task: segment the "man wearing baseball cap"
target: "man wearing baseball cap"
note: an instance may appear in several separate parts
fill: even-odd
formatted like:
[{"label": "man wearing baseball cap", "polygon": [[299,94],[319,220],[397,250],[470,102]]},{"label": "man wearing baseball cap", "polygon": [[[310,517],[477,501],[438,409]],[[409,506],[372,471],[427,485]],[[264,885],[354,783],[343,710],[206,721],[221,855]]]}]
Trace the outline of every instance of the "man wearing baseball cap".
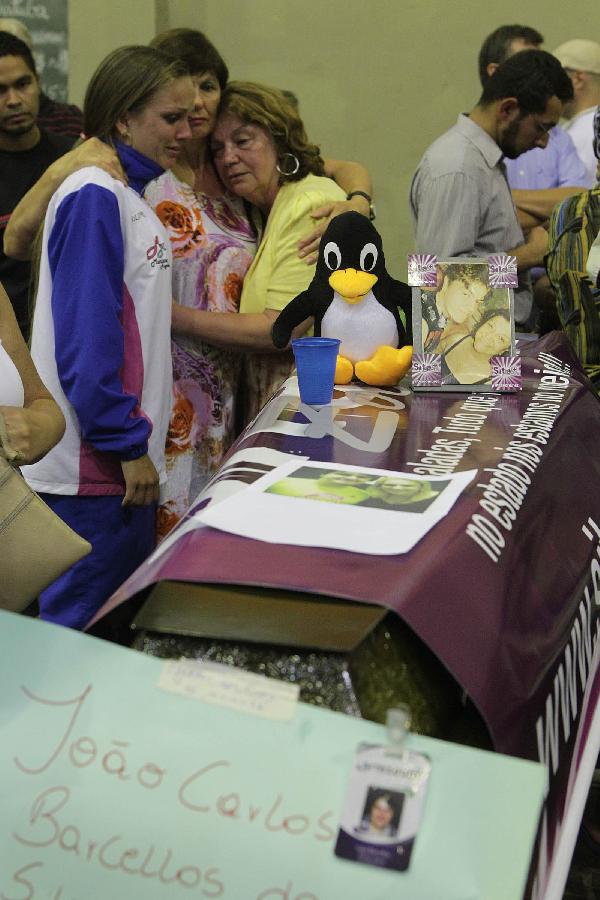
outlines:
[{"label": "man wearing baseball cap", "polygon": [[595,184],[597,161],[594,154],[593,143],[594,139],[593,120],[596,108],[600,102],[600,44],[586,39],[573,39],[562,44],[553,51],[572,81],[574,92],[574,99],[565,105],[563,112],[570,121],[566,124],[565,129],[573,140],[579,155],[587,170],[590,188]]}]

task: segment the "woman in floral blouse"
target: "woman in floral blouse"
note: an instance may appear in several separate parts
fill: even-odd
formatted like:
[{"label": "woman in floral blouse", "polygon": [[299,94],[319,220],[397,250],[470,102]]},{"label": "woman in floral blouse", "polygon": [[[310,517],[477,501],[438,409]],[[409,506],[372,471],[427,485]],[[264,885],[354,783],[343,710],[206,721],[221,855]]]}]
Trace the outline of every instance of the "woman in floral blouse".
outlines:
[{"label": "woman in floral blouse", "polygon": [[[157,36],[151,44],[172,56],[183,60],[189,66],[196,89],[196,103],[190,122],[193,136],[173,169],[147,187],[145,197],[169,232],[173,253],[173,298],[179,305],[213,312],[237,312],[243,279],[256,250],[256,239],[241,201],[227,196],[210,162],[207,140],[214,127],[221,93],[228,76],[227,67],[215,48],[199,31],[178,29]],[[241,355],[178,335],[172,343],[174,387],[174,402],[166,449],[168,481],[162,492],[158,518],[158,537],[162,537],[182,516],[216,470],[235,436],[235,405],[240,369]]]},{"label": "woman in floral blouse", "polygon": [[[202,33],[191,29],[175,29],[158,35],[150,44],[187,64],[196,87],[196,105],[190,121],[192,136],[174,168],[148,187],[145,196],[169,232],[173,251],[173,297],[180,306],[219,313],[238,312],[243,279],[256,251],[256,237],[247,217],[243,200],[226,194],[213,166],[207,142],[215,127],[221,94],[228,77],[227,67],[215,48]],[[167,443],[168,484],[161,498],[157,536],[162,537],[180,519],[219,466],[235,435],[235,405],[242,358],[240,352],[217,347],[179,332],[172,345],[174,373],[174,406]],[[371,189],[368,175],[361,165],[330,160],[327,164],[330,175],[347,191]],[[347,207],[366,202],[359,195]],[[331,210],[314,211],[328,216]]]}]

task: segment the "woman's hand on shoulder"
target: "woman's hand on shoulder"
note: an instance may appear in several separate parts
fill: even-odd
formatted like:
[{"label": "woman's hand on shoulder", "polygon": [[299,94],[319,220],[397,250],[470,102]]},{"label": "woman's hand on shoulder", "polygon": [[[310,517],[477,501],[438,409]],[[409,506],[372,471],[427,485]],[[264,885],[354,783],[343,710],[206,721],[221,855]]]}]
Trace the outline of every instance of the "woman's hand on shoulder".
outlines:
[{"label": "woman's hand on shoulder", "polygon": [[122,506],[146,506],[158,501],[159,493],[159,478],[158,473],[149,456],[145,454],[137,459],[128,461],[120,461],[125,483],[126,492],[122,502]]},{"label": "woman's hand on shoulder", "polygon": [[112,147],[95,137],[87,139],[56,161],[56,174],[60,179],[60,184],[68,176],[85,167],[94,166],[103,170],[116,179],[127,185],[127,180],[116,151]]},{"label": "woman's hand on shoulder", "polygon": [[4,236],[4,251],[7,256],[21,260],[27,260],[31,258],[35,237],[39,227],[43,221],[50,201],[53,195],[67,177],[80,169],[90,166],[97,166],[119,181],[128,183],[115,150],[95,137],[86,140],[51,164],[37,182],[21,199],[11,214]]},{"label": "woman's hand on shoulder", "polygon": [[358,212],[366,216],[369,216],[369,203],[364,197],[357,195],[348,200],[329,202],[313,210],[310,214],[311,218],[315,220],[316,228],[298,243],[299,250],[298,255],[301,259],[306,258],[307,265],[312,265],[316,262],[321,237],[330,221],[338,215],[350,211]]}]

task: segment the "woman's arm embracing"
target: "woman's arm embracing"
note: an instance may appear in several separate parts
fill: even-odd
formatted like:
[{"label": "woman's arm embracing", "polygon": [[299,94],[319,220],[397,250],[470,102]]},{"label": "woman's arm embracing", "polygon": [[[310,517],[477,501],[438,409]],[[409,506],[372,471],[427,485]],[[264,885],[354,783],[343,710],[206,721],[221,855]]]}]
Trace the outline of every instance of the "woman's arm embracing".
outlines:
[{"label": "woman's arm embracing", "polygon": [[12,448],[18,454],[16,461],[24,464],[33,463],[39,459],[60,440],[64,432],[65,424],[62,412],[40,378],[17,324],[13,309],[4,289],[0,284],[0,339],[4,348],[14,363],[23,383],[24,395],[24,407],[0,406],[0,410],[5,422],[8,440]]}]

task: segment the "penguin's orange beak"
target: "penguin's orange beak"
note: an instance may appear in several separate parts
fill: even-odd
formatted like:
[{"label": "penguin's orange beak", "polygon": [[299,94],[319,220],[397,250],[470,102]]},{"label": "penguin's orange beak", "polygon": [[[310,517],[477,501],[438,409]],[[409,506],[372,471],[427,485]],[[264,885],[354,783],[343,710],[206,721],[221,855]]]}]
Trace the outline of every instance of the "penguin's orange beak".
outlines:
[{"label": "penguin's orange beak", "polygon": [[363,271],[350,268],[349,269],[337,270],[330,275],[329,282],[330,286],[345,300],[351,304],[356,304],[360,302],[378,280],[377,276]]}]

